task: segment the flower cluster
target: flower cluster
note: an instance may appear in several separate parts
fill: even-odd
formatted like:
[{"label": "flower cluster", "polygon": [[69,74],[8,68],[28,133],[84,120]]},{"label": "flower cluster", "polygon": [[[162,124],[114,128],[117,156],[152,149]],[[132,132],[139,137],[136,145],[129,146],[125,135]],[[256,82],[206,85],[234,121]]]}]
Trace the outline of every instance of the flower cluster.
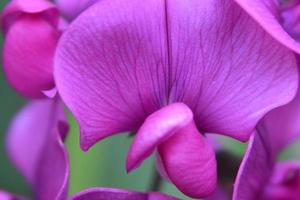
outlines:
[{"label": "flower cluster", "polygon": [[[300,99],[298,70],[300,47],[300,2],[293,0],[282,2],[275,0],[95,0],[57,0],[53,2],[45,0],[11,0],[2,11],[1,23],[4,36],[3,57],[4,72],[9,83],[17,91],[31,101],[18,113],[8,129],[7,148],[11,159],[32,186],[36,200],[67,200],[69,169],[68,157],[64,142],[68,132],[68,124],[64,112],[65,105],[76,118],[80,126],[80,143],[82,150],[86,151],[98,142],[114,134],[130,132],[133,137],[125,165],[128,173],[140,166],[150,155],[155,154],[158,170],[161,176],[177,187],[181,192],[190,197],[217,200],[295,200],[300,199],[300,161],[277,161],[279,153],[300,136]],[[243,142],[250,141],[236,176],[232,192],[218,182],[217,167],[222,168],[222,163],[217,166],[216,149],[209,137],[212,133],[227,136]],[[145,200],[169,200],[177,198],[155,192],[144,193],[109,188],[90,188],[70,198],[76,200]],[[0,190],[0,199],[23,199]]]}]

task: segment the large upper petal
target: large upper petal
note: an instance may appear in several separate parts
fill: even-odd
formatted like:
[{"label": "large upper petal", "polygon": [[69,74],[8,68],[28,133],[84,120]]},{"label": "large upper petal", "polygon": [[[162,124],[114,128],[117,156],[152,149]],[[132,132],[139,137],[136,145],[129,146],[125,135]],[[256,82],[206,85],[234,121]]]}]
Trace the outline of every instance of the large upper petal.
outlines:
[{"label": "large upper petal", "polygon": [[159,193],[153,192],[145,193],[128,191],[126,190],[107,188],[93,188],[86,190],[79,193],[75,195],[70,199],[73,200],[176,200],[176,198]]},{"label": "large upper petal", "polygon": [[65,149],[62,145],[62,138],[65,136],[68,129],[63,111],[63,107],[61,103],[57,98],[53,100],[43,100],[31,102],[18,113],[12,122],[7,134],[7,150],[12,160],[16,166],[26,178],[33,187],[35,194],[41,199],[54,199],[57,197],[64,198],[66,194],[66,184],[68,176],[68,166]]},{"label": "large upper petal", "polygon": [[90,6],[101,0],[76,0],[78,1],[70,0],[55,0],[58,7],[62,13],[67,19],[72,20],[75,18],[82,12]]},{"label": "large upper petal", "polygon": [[81,126],[81,145],[85,150],[101,139],[116,132],[137,130],[148,115],[167,104],[177,102],[183,102],[194,112],[196,124],[202,132],[211,132],[225,134],[241,140],[247,140],[258,120],[268,111],[291,100],[296,91],[298,78],[296,64],[293,53],[275,39],[233,1],[213,1],[184,0],[164,1],[146,0],[141,4],[139,0],[125,1],[110,0],[97,3],[79,16],[65,33],[59,44],[55,60],[55,75],[58,88],[64,100],[74,114]]},{"label": "large upper petal", "polygon": [[58,29],[58,15],[55,15],[55,9],[53,5],[42,0],[39,0],[35,3],[31,3],[26,0],[17,0],[12,2],[5,8],[2,21],[4,25],[5,36],[3,54],[3,64],[6,77],[10,84],[20,93],[28,97],[35,98],[44,97],[43,90],[49,90],[55,87],[53,75],[53,62],[54,54],[60,33]]}]

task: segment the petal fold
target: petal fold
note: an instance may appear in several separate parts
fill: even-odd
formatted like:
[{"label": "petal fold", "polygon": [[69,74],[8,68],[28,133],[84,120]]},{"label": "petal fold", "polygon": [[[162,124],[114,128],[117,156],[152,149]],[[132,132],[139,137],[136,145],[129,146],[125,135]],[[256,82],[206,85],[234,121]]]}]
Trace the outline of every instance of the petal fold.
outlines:
[{"label": "petal fold", "polygon": [[181,129],[175,134],[164,142],[158,146],[158,151],[167,174],[172,183],[176,185],[178,189],[188,196],[195,198],[201,198],[209,196],[216,188],[217,177],[215,153],[213,149],[206,140],[204,136],[198,131],[194,121],[187,126]]},{"label": "petal fold", "polygon": [[163,108],[149,116],[145,121],[138,131],[135,137],[128,153],[126,165],[127,171],[130,171],[135,168],[139,166],[143,160],[150,156],[158,145],[162,143],[176,133],[181,129],[191,123],[193,119],[193,114],[191,110],[185,105],[181,103],[174,103]]},{"label": "petal fold", "polygon": [[56,133],[56,137],[49,138],[46,145],[44,146],[43,153],[36,172],[36,177],[37,175],[36,181],[34,187],[36,191],[35,195],[36,199],[47,200],[51,200],[55,199],[60,200],[65,200],[67,196],[68,192],[69,167],[69,162],[67,152],[62,140],[61,136],[57,130]]}]

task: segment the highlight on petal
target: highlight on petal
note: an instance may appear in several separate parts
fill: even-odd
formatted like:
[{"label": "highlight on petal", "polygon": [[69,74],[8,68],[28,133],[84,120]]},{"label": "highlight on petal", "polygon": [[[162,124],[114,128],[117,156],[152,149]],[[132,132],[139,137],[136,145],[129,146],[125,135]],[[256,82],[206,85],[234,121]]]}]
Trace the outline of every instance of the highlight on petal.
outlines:
[{"label": "highlight on petal", "polygon": [[52,100],[45,100],[33,101],[26,106],[17,114],[8,131],[7,140],[7,150],[13,162],[33,187],[36,195],[37,196],[43,195],[43,198],[52,199],[56,199],[53,197],[66,197],[66,187],[68,175],[68,164],[65,150],[62,144],[62,138],[64,138],[68,129],[66,119],[63,113],[63,107],[61,103],[57,98]]},{"label": "highlight on petal", "polygon": [[187,125],[192,122],[193,118],[193,114],[191,110],[185,105],[181,103],[174,103],[163,108],[149,116],[145,121],[138,131],[129,150],[126,163],[126,168],[128,172],[140,165],[142,161],[151,155],[157,146],[169,138],[174,134]]},{"label": "highlight on petal", "polygon": [[153,192],[148,193],[134,192],[120,189],[104,188],[92,188],[87,190],[86,190],[77,194],[73,196],[70,200],[176,200],[176,198],[159,193]]},{"label": "highlight on petal", "polygon": [[282,161],[284,162],[279,162],[275,167],[272,177],[264,193],[264,199],[277,200],[281,200],[285,199],[290,200],[295,200],[299,198],[300,190],[300,162],[298,161]]},{"label": "highlight on petal", "polygon": [[58,89],[64,101],[75,116],[81,127],[81,146],[85,151],[98,141],[110,135],[121,132],[138,130],[147,116],[168,104],[183,102],[193,111],[197,127],[203,132],[209,132],[227,135],[243,141],[248,140],[251,133],[259,120],[266,113],[272,109],[287,103],[293,98],[296,92],[298,79],[297,68],[294,53],[280,43],[267,32],[251,17],[233,1],[202,1],[194,0],[184,1],[180,0],[166,1],[145,0],[142,4],[138,0],[126,1],[109,0],[97,3],[78,17],[70,26],[60,41],[55,58],[55,77]]},{"label": "highlight on petal", "polygon": [[172,183],[176,185],[177,188],[185,194],[191,197],[198,198],[206,197],[213,193],[216,188],[217,177],[215,153],[213,149],[205,139],[205,138],[202,134],[198,132],[197,127],[193,121],[189,125],[177,131],[178,132],[159,145],[158,150],[165,170]]},{"label": "highlight on petal", "polygon": [[0,200],[26,200],[28,199],[19,196],[13,195],[7,192],[0,189]]},{"label": "highlight on petal", "polygon": [[44,97],[43,91],[52,89],[55,87],[53,75],[53,60],[57,42],[61,34],[57,27],[58,25],[58,16],[48,14],[47,10],[54,10],[53,6],[49,5],[43,1],[35,1],[41,3],[34,3],[30,6],[26,4],[32,4],[25,0],[17,0],[10,3],[4,11],[3,20],[2,20],[4,24],[9,24],[5,31],[5,36],[3,54],[3,62],[5,75],[10,84],[19,92],[27,97],[36,98]]},{"label": "highlight on petal", "polygon": [[270,34],[277,40],[282,44],[286,46],[294,51],[298,53],[300,53],[300,43],[293,38],[292,37],[284,28],[281,23],[280,14],[281,10],[279,6],[278,1],[270,0],[233,0],[239,5],[252,17]]},{"label": "highlight on petal", "polygon": [[70,0],[55,0],[58,7],[64,16],[70,21],[77,17],[78,15],[89,7],[99,1],[101,0],[76,0],[78,1]]}]

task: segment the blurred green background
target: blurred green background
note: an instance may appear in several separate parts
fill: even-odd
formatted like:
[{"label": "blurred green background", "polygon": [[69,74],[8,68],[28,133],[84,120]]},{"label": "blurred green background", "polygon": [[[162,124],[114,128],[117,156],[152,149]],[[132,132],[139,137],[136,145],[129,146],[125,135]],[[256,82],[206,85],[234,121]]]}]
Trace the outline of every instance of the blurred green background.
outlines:
[{"label": "blurred green background", "polygon": [[[69,152],[71,169],[69,193],[70,195],[90,187],[111,187],[124,188],[142,191],[147,191],[152,180],[154,172],[154,162],[153,158],[148,159],[139,169],[128,175],[125,171],[125,160],[128,148],[130,144],[131,140],[126,134],[123,134],[111,137],[97,144],[87,153],[82,152],[79,147],[79,136],[78,127],[75,121],[69,113],[69,118],[71,129],[66,142]],[[0,188],[18,194],[31,196],[32,192],[30,187],[21,175],[10,162],[5,150],[5,133],[11,119],[14,115],[26,102],[24,98],[20,96],[11,89],[6,82],[1,70],[0,77],[0,159]],[[223,144],[224,148],[239,156],[243,154],[246,145],[225,138]],[[282,158],[300,158],[299,144],[296,144],[282,154]],[[162,191],[179,197],[183,199],[189,199],[183,195],[174,187],[164,181]],[[6,2],[5,0],[1,0],[0,5],[0,10]],[[1,48],[2,46],[2,37],[0,37]]]}]

